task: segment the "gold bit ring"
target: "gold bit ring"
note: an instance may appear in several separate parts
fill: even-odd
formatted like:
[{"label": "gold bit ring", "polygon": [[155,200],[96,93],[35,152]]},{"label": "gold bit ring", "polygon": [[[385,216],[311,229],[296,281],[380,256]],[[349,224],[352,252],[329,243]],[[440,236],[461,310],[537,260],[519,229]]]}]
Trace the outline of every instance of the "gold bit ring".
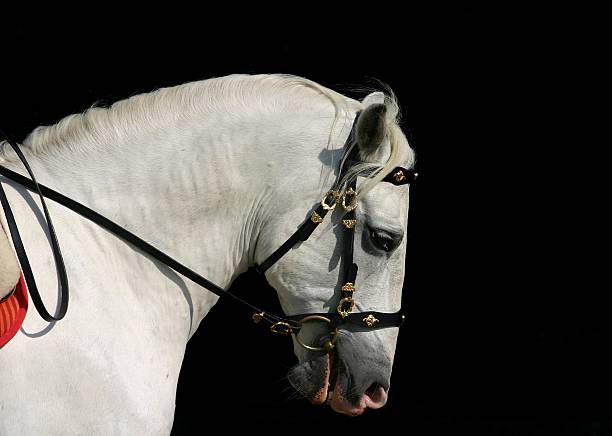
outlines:
[{"label": "gold bit ring", "polygon": [[[308,350],[315,351],[319,351],[330,352],[335,346],[338,330],[336,329],[333,333],[332,338],[325,342],[324,346],[320,347],[317,347],[305,344],[299,337],[299,335],[295,333],[293,335],[297,343],[304,348]],[[305,317],[298,321],[301,325],[302,324],[313,321],[322,321],[331,324],[331,319],[318,315],[311,315]]]}]

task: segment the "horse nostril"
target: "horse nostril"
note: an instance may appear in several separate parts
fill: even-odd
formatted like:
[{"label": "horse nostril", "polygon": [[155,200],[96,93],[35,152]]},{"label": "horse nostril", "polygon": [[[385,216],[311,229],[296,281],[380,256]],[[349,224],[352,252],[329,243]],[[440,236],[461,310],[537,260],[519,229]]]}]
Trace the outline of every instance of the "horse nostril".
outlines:
[{"label": "horse nostril", "polygon": [[385,405],[387,401],[387,394],[384,388],[380,384],[375,382],[370,385],[370,386],[366,391],[364,396],[366,401],[366,405],[368,408],[377,409]]},{"label": "horse nostril", "polygon": [[376,383],[372,383],[368,388],[365,393],[369,396],[372,397],[372,395],[376,395],[375,394],[378,389],[378,387],[382,387],[381,386],[380,384],[375,382]]}]

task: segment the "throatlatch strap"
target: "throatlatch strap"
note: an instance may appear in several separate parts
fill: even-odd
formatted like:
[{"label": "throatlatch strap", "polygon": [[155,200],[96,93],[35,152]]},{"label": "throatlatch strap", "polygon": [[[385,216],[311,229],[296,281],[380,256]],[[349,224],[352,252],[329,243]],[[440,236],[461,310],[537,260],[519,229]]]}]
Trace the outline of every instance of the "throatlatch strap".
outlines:
[{"label": "throatlatch strap", "polygon": [[[41,184],[36,185],[29,179],[11,170],[0,166],[0,174],[22,185],[30,190],[38,189],[42,195],[70,209],[85,218],[97,224],[142,251],[201,286],[219,296],[229,296],[257,312],[262,312],[260,309],[237,296],[216,285],[189,268],[167,255],[129,231],[120,226],[97,212],[70,198]],[[285,319],[266,312],[266,320],[273,322]],[[9,207],[8,213],[12,214]]]},{"label": "throatlatch strap", "polygon": [[[297,244],[297,243],[306,241],[315,230],[319,223],[310,218],[309,218],[276,250],[263,262],[255,268],[258,273],[263,275],[265,272]],[[311,215],[312,218],[314,212],[322,219],[326,216],[328,210],[324,209],[320,204]]]}]

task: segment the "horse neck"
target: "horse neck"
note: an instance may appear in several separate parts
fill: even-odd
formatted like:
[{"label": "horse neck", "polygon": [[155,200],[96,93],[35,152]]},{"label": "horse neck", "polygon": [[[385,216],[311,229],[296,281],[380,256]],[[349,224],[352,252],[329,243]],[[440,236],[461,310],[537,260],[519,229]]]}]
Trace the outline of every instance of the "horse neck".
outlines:
[{"label": "horse neck", "polygon": [[[146,132],[126,138],[82,148],[85,152],[59,147],[56,152],[30,156],[31,163],[40,181],[107,216],[222,287],[228,287],[236,276],[254,264],[256,244],[261,228],[272,214],[288,207],[286,198],[290,195],[293,206],[306,210],[316,198],[317,181],[322,167],[318,155],[327,140],[328,130],[315,127],[316,133],[303,132],[304,120],[284,120],[282,115],[252,118],[213,116],[183,122],[181,126]],[[205,298],[203,303],[193,305],[197,308],[196,319],[201,320],[216,300],[205,293],[191,293],[194,299]],[[309,170],[315,177],[305,177]],[[307,179],[309,187],[301,186]],[[323,123],[329,127],[329,118]]]}]

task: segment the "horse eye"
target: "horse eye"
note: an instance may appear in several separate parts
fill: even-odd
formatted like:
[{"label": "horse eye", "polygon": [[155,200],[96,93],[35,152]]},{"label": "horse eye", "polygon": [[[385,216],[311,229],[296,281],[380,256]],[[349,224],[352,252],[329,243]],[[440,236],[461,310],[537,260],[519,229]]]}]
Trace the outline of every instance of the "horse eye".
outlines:
[{"label": "horse eye", "polygon": [[397,248],[401,242],[403,235],[389,232],[381,229],[372,228],[368,226],[368,232],[370,240],[374,246],[378,249],[386,252],[390,252]]}]

